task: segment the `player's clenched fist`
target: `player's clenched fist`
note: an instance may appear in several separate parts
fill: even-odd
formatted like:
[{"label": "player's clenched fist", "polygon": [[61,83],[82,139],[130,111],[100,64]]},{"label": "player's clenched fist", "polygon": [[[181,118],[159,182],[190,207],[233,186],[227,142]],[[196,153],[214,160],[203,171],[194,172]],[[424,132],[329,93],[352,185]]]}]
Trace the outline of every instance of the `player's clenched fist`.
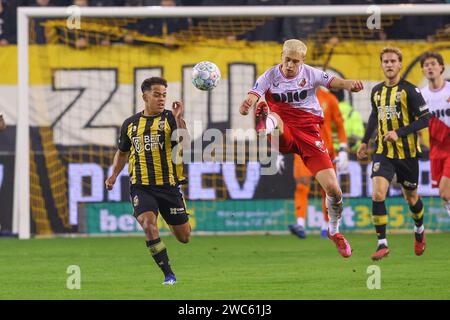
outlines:
[{"label": "player's clenched fist", "polygon": [[361,143],[360,147],[358,148],[357,155],[357,159],[360,160],[367,158],[367,144],[365,143]]},{"label": "player's clenched fist", "polygon": [[108,178],[105,182],[106,187],[108,191],[111,191],[112,190],[114,185],[116,181],[116,178],[113,174],[112,176]]},{"label": "player's clenched fist", "polygon": [[363,85],[361,81],[353,81],[351,85],[351,87],[350,91],[354,92],[358,92],[362,90],[363,90]]},{"label": "player's clenched fist", "polygon": [[249,113],[249,109],[250,109],[253,103],[252,99],[250,98],[246,98],[242,103],[240,107],[240,113],[243,115],[247,115]]}]

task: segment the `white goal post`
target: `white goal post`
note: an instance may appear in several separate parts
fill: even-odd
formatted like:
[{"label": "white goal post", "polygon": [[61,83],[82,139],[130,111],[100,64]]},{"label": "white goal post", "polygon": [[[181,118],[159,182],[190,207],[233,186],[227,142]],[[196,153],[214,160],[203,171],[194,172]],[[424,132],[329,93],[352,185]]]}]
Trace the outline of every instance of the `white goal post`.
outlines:
[{"label": "white goal post", "polygon": [[[398,5],[373,5],[315,6],[244,6],[239,8],[226,6],[222,7],[86,7],[80,8],[81,18],[88,17],[155,17],[159,18],[170,17],[260,17],[317,16],[365,16],[369,17],[376,12],[382,15],[448,15],[450,11],[450,4],[400,4]],[[68,8],[55,7],[43,8],[19,7],[17,25],[18,31],[18,103],[14,184],[13,221],[13,233],[17,233],[20,239],[30,239],[30,144],[29,95],[30,91],[29,80],[29,18],[69,18]]]}]

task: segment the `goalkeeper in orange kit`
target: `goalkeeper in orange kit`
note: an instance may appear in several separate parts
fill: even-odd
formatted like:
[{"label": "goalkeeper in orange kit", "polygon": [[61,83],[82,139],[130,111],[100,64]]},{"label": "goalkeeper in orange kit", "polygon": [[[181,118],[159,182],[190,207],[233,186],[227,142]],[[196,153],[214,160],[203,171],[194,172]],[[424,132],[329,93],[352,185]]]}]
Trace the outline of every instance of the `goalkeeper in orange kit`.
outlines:
[{"label": "goalkeeper in orange kit", "polygon": [[[316,91],[317,98],[324,112],[324,122],[321,127],[321,135],[326,146],[329,154],[339,173],[346,173],[348,169],[347,139],[345,131],[343,118],[339,109],[339,102],[335,96],[328,90],[320,86]],[[296,188],[294,201],[296,216],[296,224],[289,225],[289,229],[292,233],[300,238],[305,238],[306,215],[308,206],[308,196],[310,189],[310,184],[312,180],[312,176],[299,155],[294,154],[294,177],[296,181]],[[327,238],[328,216],[325,200],[325,194],[322,188],[322,207],[324,219],[321,230],[321,236]],[[337,158],[333,145],[332,124],[334,124],[340,144]]]}]

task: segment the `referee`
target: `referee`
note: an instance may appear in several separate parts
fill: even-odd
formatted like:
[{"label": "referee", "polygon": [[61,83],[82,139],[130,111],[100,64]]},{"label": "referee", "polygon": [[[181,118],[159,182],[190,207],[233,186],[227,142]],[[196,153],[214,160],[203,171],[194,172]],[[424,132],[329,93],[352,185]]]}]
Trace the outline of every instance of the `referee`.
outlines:
[{"label": "referee", "polygon": [[385,76],[385,81],[378,84],[373,88],[371,95],[372,111],[367,125],[365,134],[357,153],[358,160],[367,157],[367,145],[376,127],[379,131],[375,139],[377,147],[374,155],[371,178],[373,183],[372,206],[373,219],[378,239],[377,251],[372,256],[372,260],[379,260],[388,255],[389,251],[386,235],[386,227],[388,220],[385,201],[389,186],[395,174],[402,188],[403,194],[410,208],[415,224],[414,231],[415,237],[414,246],[415,254],[419,256],[423,254],[425,247],[425,237],[423,223],[424,205],[417,192],[419,171],[418,158],[421,152],[417,134],[418,131],[428,126],[430,115],[428,108],[419,90],[412,84],[400,78],[400,71],[402,67],[402,54],[399,48],[386,47],[380,53],[381,66]]},{"label": "referee", "polygon": [[114,158],[112,175],[105,182],[107,190],[112,190],[117,177],[129,160],[130,191],[131,201],[134,208],[134,216],[143,228],[146,238],[146,244],[153,258],[164,274],[165,278],[163,284],[173,285],[177,280],[171,268],[166,248],[160,238],[157,223],[158,211],[170,227],[172,232],[181,243],[188,243],[191,231],[184,199],[179,186],[186,181],[181,161],[172,158],[172,153],[181,155],[181,148],[174,150],[178,142],[171,139],[173,133],[177,128],[187,129],[183,116],[184,107],[182,102],[176,101],[172,103],[172,111],[165,109],[167,90],[167,82],[164,78],[153,77],[144,80],[141,86],[142,96],[145,103],[144,110],[125,120],[121,128],[117,151]]}]

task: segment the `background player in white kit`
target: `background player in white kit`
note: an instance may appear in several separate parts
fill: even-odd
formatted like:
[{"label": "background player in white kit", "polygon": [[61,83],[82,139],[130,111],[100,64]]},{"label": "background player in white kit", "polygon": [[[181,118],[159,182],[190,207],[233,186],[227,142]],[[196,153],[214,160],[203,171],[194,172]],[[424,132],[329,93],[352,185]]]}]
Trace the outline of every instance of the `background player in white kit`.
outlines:
[{"label": "background player in white kit", "polygon": [[421,89],[422,95],[427,104],[432,115],[429,126],[430,134],[430,158],[431,164],[432,186],[436,188],[439,187],[439,191],[440,197],[444,200],[446,209],[450,216],[450,83],[444,79],[443,74],[445,67],[443,57],[439,53],[431,52],[427,52],[421,56],[420,62],[424,76],[428,79],[428,85]]},{"label": "background player in white kit", "polygon": [[291,39],[284,42],[281,56],[282,60],[281,64],[272,67],[261,75],[240,106],[240,113],[246,115],[263,95],[266,102],[260,102],[255,109],[256,131],[260,134],[271,134],[276,129],[280,130],[279,152],[284,153],[295,153],[300,155],[306,166],[317,180],[326,193],[326,203],[329,214],[329,237],[335,244],[340,254],[345,258],[351,257],[351,248],[347,241],[339,231],[339,221],[342,211],[342,192],[339,186],[332,162],[320,134],[320,128],[323,123],[323,111],[318,101],[315,91],[318,86],[336,89],[344,89],[355,92],[362,90],[364,85],[359,81],[345,80],[330,76],[324,72],[304,64],[307,48],[304,43],[296,39]]}]

